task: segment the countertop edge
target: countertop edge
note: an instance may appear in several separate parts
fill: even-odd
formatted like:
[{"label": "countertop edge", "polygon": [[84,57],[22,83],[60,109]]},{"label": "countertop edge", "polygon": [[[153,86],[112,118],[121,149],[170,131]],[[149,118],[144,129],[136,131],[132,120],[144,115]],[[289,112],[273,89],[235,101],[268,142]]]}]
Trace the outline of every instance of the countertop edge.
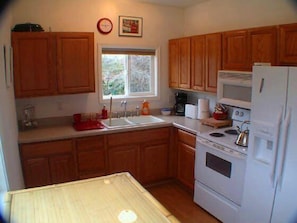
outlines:
[{"label": "countertop edge", "polygon": [[117,133],[123,132],[143,130],[173,126],[184,130],[196,135],[202,132],[208,131],[214,128],[207,126],[201,124],[200,120],[194,119],[190,119],[182,116],[160,116],[162,115],[156,117],[158,117],[164,120],[164,122],[145,125],[131,126],[123,128],[118,128],[106,129],[108,128],[80,131],[76,131],[71,124],[67,124],[55,126],[42,127],[26,131],[19,132],[18,139],[18,144],[23,144],[41,142],[69,139],[84,137],[96,136]]}]

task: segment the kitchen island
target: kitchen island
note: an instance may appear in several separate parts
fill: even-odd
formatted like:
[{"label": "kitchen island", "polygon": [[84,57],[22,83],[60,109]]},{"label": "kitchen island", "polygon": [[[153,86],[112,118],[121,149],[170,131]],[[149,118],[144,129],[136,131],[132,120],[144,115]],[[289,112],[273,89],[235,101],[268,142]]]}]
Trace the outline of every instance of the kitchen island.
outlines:
[{"label": "kitchen island", "polygon": [[169,212],[146,190],[128,173],[119,173],[101,177],[48,186],[9,192],[8,192],[6,201],[7,213],[11,222],[34,223],[46,222],[54,223],[99,222],[121,222],[125,223],[142,222],[156,222],[161,223],[180,222]]}]

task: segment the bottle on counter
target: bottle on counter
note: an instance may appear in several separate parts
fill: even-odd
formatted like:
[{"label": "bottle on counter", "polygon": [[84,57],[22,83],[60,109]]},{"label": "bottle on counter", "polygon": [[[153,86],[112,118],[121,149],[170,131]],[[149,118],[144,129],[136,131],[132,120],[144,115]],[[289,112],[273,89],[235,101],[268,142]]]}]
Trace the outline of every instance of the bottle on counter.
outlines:
[{"label": "bottle on counter", "polygon": [[108,117],[108,111],[107,113],[106,105],[104,105],[102,109],[102,114],[101,115],[102,119],[107,119]]},{"label": "bottle on counter", "polygon": [[150,113],[149,106],[149,102],[145,100],[144,100],[142,104],[142,115],[149,115]]}]

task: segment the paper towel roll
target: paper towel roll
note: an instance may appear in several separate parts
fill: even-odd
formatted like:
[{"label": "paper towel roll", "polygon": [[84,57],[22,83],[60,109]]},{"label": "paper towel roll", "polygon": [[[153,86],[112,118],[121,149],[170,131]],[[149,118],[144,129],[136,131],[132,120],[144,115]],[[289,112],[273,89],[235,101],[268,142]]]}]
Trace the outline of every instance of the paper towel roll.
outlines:
[{"label": "paper towel roll", "polygon": [[198,99],[198,114],[197,118],[200,119],[204,119],[209,117],[209,100],[207,99]]}]

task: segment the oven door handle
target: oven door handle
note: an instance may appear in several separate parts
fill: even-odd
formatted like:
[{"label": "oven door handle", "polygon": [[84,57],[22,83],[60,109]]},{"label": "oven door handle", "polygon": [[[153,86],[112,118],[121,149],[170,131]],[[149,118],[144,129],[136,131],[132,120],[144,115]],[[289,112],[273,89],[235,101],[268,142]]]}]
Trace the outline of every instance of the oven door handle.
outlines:
[{"label": "oven door handle", "polygon": [[197,137],[196,138],[196,149],[199,150],[200,146],[205,146],[219,152],[237,159],[246,159],[246,155],[242,153],[238,152],[228,148],[224,148],[223,146],[217,145],[218,144],[212,142],[208,140]]}]

